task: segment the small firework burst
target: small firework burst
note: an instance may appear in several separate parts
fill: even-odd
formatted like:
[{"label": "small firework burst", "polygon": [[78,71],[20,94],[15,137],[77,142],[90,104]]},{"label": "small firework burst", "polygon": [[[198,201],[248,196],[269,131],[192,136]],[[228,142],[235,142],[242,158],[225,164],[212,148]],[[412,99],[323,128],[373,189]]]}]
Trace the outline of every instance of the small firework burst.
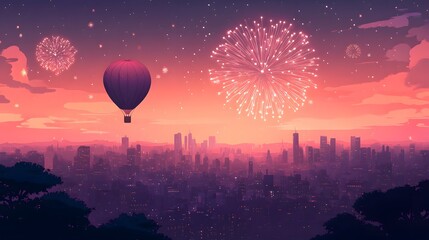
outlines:
[{"label": "small firework burst", "polygon": [[69,40],[63,38],[58,36],[53,36],[49,38],[47,36],[37,45],[36,50],[36,59],[39,63],[41,67],[49,71],[52,71],[56,75],[58,75],[69,68],[74,62],[77,51],[71,44]]},{"label": "small firework burst", "polygon": [[361,47],[360,49],[359,45],[355,44],[351,44],[347,46],[346,50],[346,54],[349,58],[356,59],[360,57],[361,55]]}]

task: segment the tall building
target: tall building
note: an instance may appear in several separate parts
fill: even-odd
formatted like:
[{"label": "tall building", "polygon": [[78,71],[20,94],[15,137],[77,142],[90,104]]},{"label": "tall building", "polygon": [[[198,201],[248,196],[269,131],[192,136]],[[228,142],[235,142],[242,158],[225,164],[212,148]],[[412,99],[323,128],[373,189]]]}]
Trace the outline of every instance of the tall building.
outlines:
[{"label": "tall building", "polygon": [[206,172],[208,171],[209,161],[208,157],[206,155],[203,159],[203,171]]},{"label": "tall building", "polygon": [[77,154],[74,159],[74,169],[77,176],[82,176],[88,174],[90,170],[90,147],[88,146],[79,146],[77,150]]},{"label": "tall building", "polygon": [[251,158],[248,163],[248,177],[253,177],[254,171],[254,163],[252,158]]},{"label": "tall building", "polygon": [[329,159],[329,155],[330,151],[329,145],[327,141],[327,136],[320,136],[320,156],[322,161],[327,161]]},{"label": "tall building", "polygon": [[230,171],[230,160],[227,156],[224,160],[224,167],[227,173],[231,172]]},{"label": "tall building", "polygon": [[129,138],[126,136],[124,136],[123,138],[122,136],[121,152],[124,154],[128,153],[127,152],[128,147],[129,149]]},{"label": "tall building", "polygon": [[201,157],[200,153],[197,152],[195,156],[195,170],[198,171],[201,169]]},{"label": "tall building", "polygon": [[336,139],[334,138],[330,138],[330,145],[329,143],[330,149],[330,159],[331,161],[335,161],[336,159]]},{"label": "tall building", "polygon": [[414,161],[416,157],[416,150],[415,143],[414,145],[413,143],[409,145],[409,161]]},{"label": "tall building", "polygon": [[351,135],[350,148],[350,161],[353,162],[358,162],[360,159],[361,153],[360,155],[361,146],[360,141],[360,137],[352,136]]},{"label": "tall building", "polygon": [[136,145],[137,157],[137,163],[139,164],[141,163],[142,155],[141,145],[139,144]]},{"label": "tall building", "polygon": [[299,139],[299,135],[296,131],[294,134],[293,132],[293,162],[296,163],[300,163],[300,152]]},{"label": "tall building", "polygon": [[182,151],[182,137],[181,133],[178,133],[174,134],[174,148],[175,152],[179,152]]},{"label": "tall building", "polygon": [[267,151],[266,160],[267,165],[268,164],[272,164],[273,161],[272,158],[270,151],[270,150]]},{"label": "tall building", "polygon": [[307,146],[306,153],[306,158],[308,163],[314,163],[314,154],[313,147],[311,146]]},{"label": "tall building", "polygon": [[188,140],[187,136],[184,136],[184,150],[187,151],[188,151]]},{"label": "tall building", "polygon": [[137,160],[137,149],[132,147],[133,148],[128,148],[127,151],[127,160],[129,165],[132,166],[136,166]]},{"label": "tall building", "polygon": [[288,161],[288,151],[284,149],[283,149],[281,157],[281,162],[283,163],[287,163]]},{"label": "tall building", "polygon": [[209,138],[208,145],[209,149],[214,149],[216,146],[216,140],[215,136],[209,136]]}]

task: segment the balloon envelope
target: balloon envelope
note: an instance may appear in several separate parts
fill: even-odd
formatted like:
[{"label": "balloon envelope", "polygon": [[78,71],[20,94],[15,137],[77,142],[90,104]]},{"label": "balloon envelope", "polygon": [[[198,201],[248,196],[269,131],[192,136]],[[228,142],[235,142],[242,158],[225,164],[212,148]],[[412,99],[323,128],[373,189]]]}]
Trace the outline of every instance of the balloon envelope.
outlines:
[{"label": "balloon envelope", "polygon": [[125,116],[124,121],[127,122],[131,122],[131,111],[141,103],[148,93],[151,85],[151,76],[146,66],[139,62],[134,60],[122,60],[111,63],[104,72],[103,80],[104,86],[107,93],[113,102],[123,111]]}]

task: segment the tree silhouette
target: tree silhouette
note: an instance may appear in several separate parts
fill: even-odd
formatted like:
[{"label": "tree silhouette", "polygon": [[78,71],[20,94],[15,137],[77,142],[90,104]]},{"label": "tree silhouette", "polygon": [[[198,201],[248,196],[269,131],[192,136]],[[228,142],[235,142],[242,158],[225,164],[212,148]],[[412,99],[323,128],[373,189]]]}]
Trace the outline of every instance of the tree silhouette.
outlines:
[{"label": "tree silhouette", "polygon": [[124,214],[104,225],[98,228],[91,225],[88,216],[91,212],[84,202],[71,198],[66,192],[48,192],[52,187],[62,183],[61,179],[47,171],[37,164],[21,162],[11,167],[0,166],[0,239],[5,240],[37,239],[50,240],[73,240],[100,239],[107,240],[112,239],[137,240],[141,239],[150,240],[168,240],[169,238],[157,232],[159,227],[153,220],[147,219],[144,214],[126,215]]},{"label": "tree silhouette", "polygon": [[100,239],[111,239],[136,240],[140,239],[144,240],[148,239],[151,240],[168,240],[169,238],[161,234],[157,233],[159,226],[155,221],[146,218],[145,214],[135,214],[129,215],[125,214],[121,214],[118,218],[114,219],[103,225],[98,229],[101,230],[99,235]]},{"label": "tree silhouette", "polygon": [[361,239],[383,239],[392,240],[407,239],[420,240],[429,239],[429,180],[420,182],[417,186],[410,186],[408,185],[391,189],[385,192],[377,191],[366,193],[356,200],[353,206],[358,216],[346,213],[338,215],[324,224],[327,234],[316,236],[313,240]]}]

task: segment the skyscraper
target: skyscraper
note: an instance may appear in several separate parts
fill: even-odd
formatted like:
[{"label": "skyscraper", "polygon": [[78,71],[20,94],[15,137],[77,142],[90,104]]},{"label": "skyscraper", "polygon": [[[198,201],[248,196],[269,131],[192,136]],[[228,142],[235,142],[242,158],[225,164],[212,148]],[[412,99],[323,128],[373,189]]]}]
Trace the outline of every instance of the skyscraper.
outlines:
[{"label": "skyscraper", "polygon": [[197,152],[195,156],[195,170],[198,171],[201,169],[201,157],[200,153]]},{"label": "skyscraper", "polygon": [[88,146],[79,146],[77,150],[77,154],[74,159],[74,169],[77,176],[82,176],[88,174],[90,169],[90,147]]},{"label": "skyscraper", "polygon": [[126,136],[124,136],[123,138],[122,136],[121,152],[124,154],[128,153],[127,152],[128,147],[129,149],[129,138]]},{"label": "skyscraper", "polygon": [[329,159],[329,155],[330,151],[329,146],[327,142],[327,136],[320,136],[320,156],[322,161],[327,161]]},{"label": "skyscraper", "polygon": [[360,153],[361,147],[360,142],[360,138],[361,137],[351,136],[350,147],[350,161],[352,162],[356,162],[360,160]]},{"label": "skyscraper", "polygon": [[331,161],[335,161],[336,159],[336,139],[334,138],[330,138],[330,159]]},{"label": "skyscraper", "polygon": [[288,151],[284,149],[282,150],[281,161],[283,163],[287,163],[288,161]]},{"label": "skyscraper", "polygon": [[307,162],[310,163],[314,163],[314,154],[313,147],[311,146],[307,146],[306,153]]},{"label": "skyscraper", "polygon": [[253,177],[254,172],[253,159],[251,159],[253,158],[249,159],[248,166],[248,177]]},{"label": "skyscraper", "polygon": [[216,146],[216,140],[215,136],[209,136],[209,138],[208,145],[209,149],[214,149]]},{"label": "skyscraper", "polygon": [[184,150],[187,151],[188,149],[188,140],[186,134],[184,137]]},{"label": "skyscraper", "polygon": [[182,151],[182,137],[181,133],[177,133],[175,134],[174,135],[174,149],[177,154],[179,152]]},{"label": "skyscraper", "polygon": [[272,162],[272,157],[270,151],[270,150],[267,151],[266,160],[267,164],[272,164],[273,160]]},{"label": "skyscraper", "polygon": [[129,165],[132,166],[136,166],[137,158],[137,149],[132,147],[133,148],[128,148],[127,151],[127,160]]},{"label": "skyscraper", "polygon": [[296,131],[294,134],[293,132],[293,162],[296,163],[300,163],[300,152],[299,139],[299,135]]}]

